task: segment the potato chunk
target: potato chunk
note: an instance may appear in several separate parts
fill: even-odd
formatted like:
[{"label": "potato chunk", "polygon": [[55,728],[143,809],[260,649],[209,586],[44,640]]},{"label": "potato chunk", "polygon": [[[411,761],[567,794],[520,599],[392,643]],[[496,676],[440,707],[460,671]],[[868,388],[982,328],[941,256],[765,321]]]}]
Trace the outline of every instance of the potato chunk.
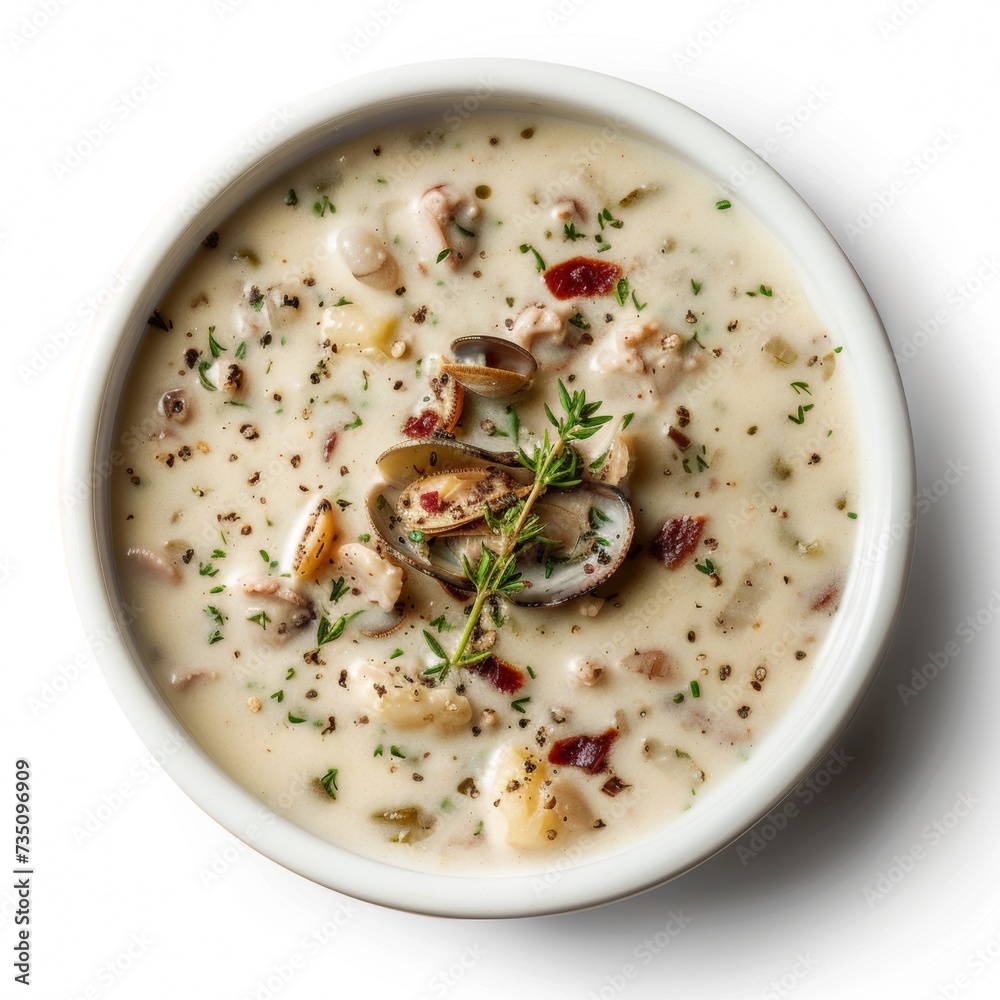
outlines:
[{"label": "potato chunk", "polygon": [[521,747],[507,746],[499,751],[494,762],[494,774],[491,790],[498,817],[505,828],[503,836],[510,846],[530,849],[547,847],[584,825],[588,819],[588,811],[577,794],[565,779],[551,779],[549,766],[544,759]]},{"label": "potato chunk", "polygon": [[437,687],[429,688],[416,684],[403,688],[389,688],[378,704],[378,710],[388,722],[402,729],[411,729],[429,727],[445,732],[463,726],[471,720],[471,707],[468,699],[449,687]]}]

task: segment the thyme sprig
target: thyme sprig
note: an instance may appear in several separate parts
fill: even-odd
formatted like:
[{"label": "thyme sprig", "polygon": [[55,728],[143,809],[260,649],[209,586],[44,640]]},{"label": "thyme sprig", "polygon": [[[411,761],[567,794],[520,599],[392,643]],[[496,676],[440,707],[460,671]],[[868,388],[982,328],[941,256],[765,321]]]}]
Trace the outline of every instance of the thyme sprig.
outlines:
[{"label": "thyme sprig", "polygon": [[471,665],[492,655],[489,651],[467,652],[488,601],[497,597],[512,598],[526,586],[517,567],[518,557],[532,546],[553,546],[558,543],[544,535],[545,524],[531,508],[547,489],[568,489],[582,483],[583,460],[572,442],[588,439],[613,418],[609,415],[596,415],[603,401],[588,401],[584,391],[578,390],[571,394],[560,379],[558,385],[559,404],[563,412],[558,416],[544,403],[545,414],[554,431],[545,428],[541,441],[531,454],[519,447],[517,460],[533,474],[533,483],[527,496],[498,514],[484,507],[484,518],[497,542],[496,548],[483,543],[481,555],[475,565],[463,556],[464,572],[476,592],[465,627],[453,651],[449,655],[437,638],[425,630],[425,641],[440,661],[424,672],[442,681],[452,668]]}]

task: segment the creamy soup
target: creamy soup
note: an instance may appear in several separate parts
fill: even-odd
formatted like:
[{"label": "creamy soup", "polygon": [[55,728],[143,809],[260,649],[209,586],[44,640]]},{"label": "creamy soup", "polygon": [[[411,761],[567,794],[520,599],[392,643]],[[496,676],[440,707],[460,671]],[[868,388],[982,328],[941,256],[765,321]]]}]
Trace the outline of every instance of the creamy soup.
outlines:
[{"label": "creamy soup", "polygon": [[528,870],[612,852],[637,842],[698,805],[753,755],[807,678],[839,601],[858,519],[856,432],[834,342],[812,311],[794,271],[757,221],[687,166],[620,134],[540,117],[493,115],[388,128],[350,140],[296,167],[216,226],[150,318],[118,414],[116,445],[126,457],[112,482],[114,535],[123,589],[150,671],[193,738],[243,787],[299,825],[348,850],[410,868]]}]

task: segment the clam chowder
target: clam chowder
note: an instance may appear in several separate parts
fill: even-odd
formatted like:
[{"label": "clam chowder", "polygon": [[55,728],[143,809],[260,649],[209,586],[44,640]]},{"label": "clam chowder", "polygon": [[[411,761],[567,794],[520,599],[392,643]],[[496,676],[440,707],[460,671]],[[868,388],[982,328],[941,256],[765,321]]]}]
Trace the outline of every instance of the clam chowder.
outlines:
[{"label": "clam chowder", "polygon": [[121,584],[149,670],[192,737],[246,790],[305,829],[358,854],[421,869],[525,871],[615,851],[663,828],[739,771],[807,679],[840,598],[859,517],[856,431],[835,343],[806,302],[794,268],[736,198],[722,201],[713,183],[661,152],[609,131],[551,119],[498,114],[388,128],[351,139],[299,165],[217,224],[151,315],[117,417],[115,444],[125,456],[112,481],[113,527]]}]

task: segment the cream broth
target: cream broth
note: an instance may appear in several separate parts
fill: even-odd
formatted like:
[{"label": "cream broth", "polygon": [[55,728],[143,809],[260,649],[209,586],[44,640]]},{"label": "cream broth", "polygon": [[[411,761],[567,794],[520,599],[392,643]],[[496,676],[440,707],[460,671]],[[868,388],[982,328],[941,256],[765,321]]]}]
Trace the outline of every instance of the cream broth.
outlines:
[{"label": "cream broth", "polygon": [[[299,825],[351,851],[417,869],[528,871],[620,849],[669,824],[739,768],[794,699],[827,632],[850,559],[859,507],[855,427],[833,342],[807,304],[793,267],[739,203],[722,202],[710,182],[660,152],[605,130],[545,119],[497,115],[384,130],[353,139],[294,168],[210,233],[150,320],[118,414],[115,442],[126,456],[112,483],[113,527],[122,584],[150,670],[193,738],[243,787]],[[530,511],[584,554],[569,564],[564,548],[532,548],[530,558],[580,596],[555,606],[524,606],[545,585],[488,599],[472,621],[473,589],[451,590],[412,564],[428,552],[464,551],[473,572],[494,534],[438,538],[398,507],[393,477],[420,481],[411,496],[419,517],[454,508],[453,443],[538,459],[559,435],[544,409],[563,419],[559,382],[611,418],[576,446],[583,515],[566,529],[554,507],[571,492],[555,485],[528,501],[538,470],[497,466],[524,489],[497,502],[493,515]],[[538,365],[527,386],[501,399],[456,389],[455,339],[487,335],[526,349]],[[400,442],[425,449],[413,461],[375,462]],[[634,518],[634,533],[607,518],[618,504]],[[462,665],[442,667],[465,642]]]}]

